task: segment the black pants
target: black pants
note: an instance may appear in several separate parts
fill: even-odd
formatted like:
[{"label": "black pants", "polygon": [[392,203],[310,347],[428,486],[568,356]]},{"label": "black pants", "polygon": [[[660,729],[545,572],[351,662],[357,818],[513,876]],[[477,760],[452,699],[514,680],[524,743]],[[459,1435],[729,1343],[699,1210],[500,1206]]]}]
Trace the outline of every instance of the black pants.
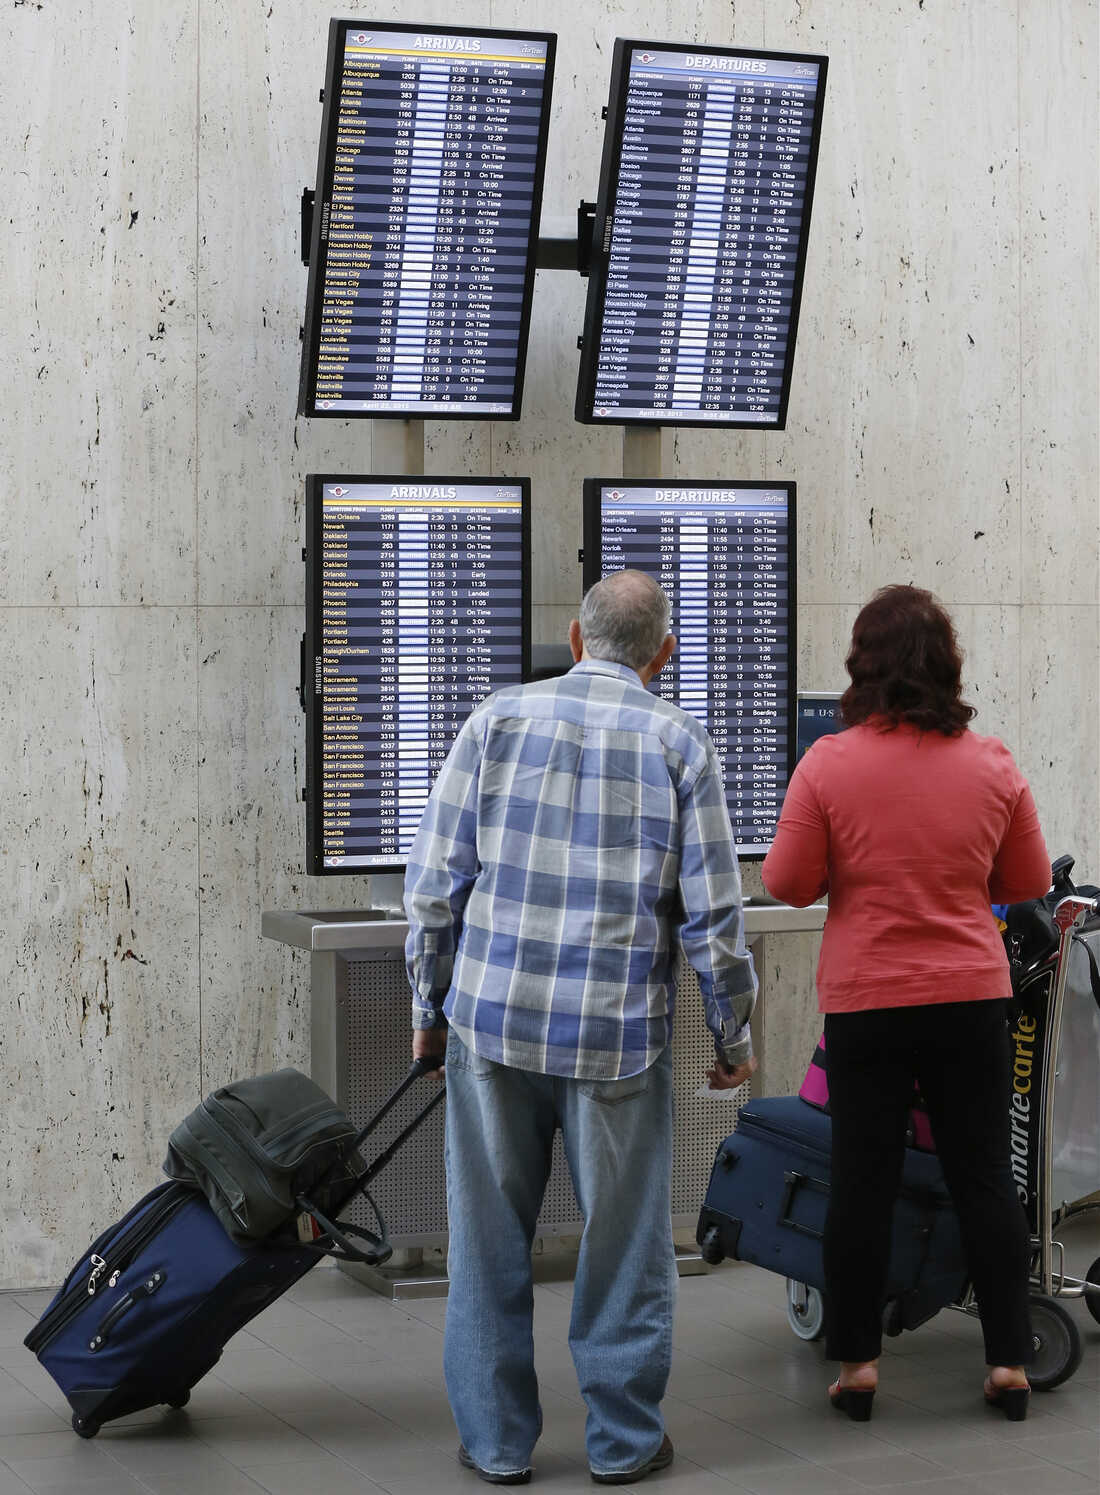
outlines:
[{"label": "black pants", "polygon": [[1009,1121],[1010,1051],[1004,1001],[990,1000],[826,1015],[825,1036],[832,1124],[832,1190],[824,1240],[826,1356],[861,1363],[880,1354],[893,1205],[901,1177],[907,1119],[915,1079],[925,1099],[945,1177],[958,1214],[970,1277],[979,1304],[988,1364],[1021,1365],[1032,1357],[1032,1343],[1028,1303],[1029,1229],[1010,1169]]}]

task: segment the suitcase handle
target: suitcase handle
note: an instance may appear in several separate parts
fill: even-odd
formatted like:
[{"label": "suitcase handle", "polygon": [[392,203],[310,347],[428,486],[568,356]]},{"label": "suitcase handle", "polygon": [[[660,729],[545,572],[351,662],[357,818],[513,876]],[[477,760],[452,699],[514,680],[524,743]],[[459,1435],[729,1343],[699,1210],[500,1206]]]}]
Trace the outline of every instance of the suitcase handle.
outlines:
[{"label": "suitcase handle", "polygon": [[[307,1248],[336,1259],[368,1265],[381,1265],[392,1253],[392,1247],[386,1237],[384,1222],[367,1189],[370,1183],[433,1110],[445,1099],[446,1091],[441,1087],[436,1095],[419,1110],[412,1120],[383,1152],[361,1173],[355,1176],[353,1193],[343,1202],[342,1208],[361,1193],[370,1204],[378,1221],[380,1235],[342,1220],[332,1221],[304,1195],[296,1200],[297,1208],[314,1219],[325,1236],[331,1238],[340,1249],[335,1250],[316,1243]],[[410,1085],[423,1074],[441,1066],[443,1060],[436,1055],[414,1061],[409,1074],[361,1135],[367,1135],[381,1116],[391,1108]],[[369,1251],[365,1252],[348,1240],[349,1235],[368,1242]]]},{"label": "suitcase handle", "polygon": [[[364,1190],[388,1163],[394,1155],[412,1135],[431,1112],[445,1099],[446,1091],[441,1087],[433,1098],[420,1109],[409,1123],[392,1142],[356,1179],[357,1189]],[[417,1070],[415,1074],[411,1073],[398,1092],[403,1094],[405,1087],[426,1070]],[[439,1068],[438,1064],[432,1064],[429,1068]],[[418,1060],[416,1064],[423,1062]]]},{"label": "suitcase handle", "polygon": [[794,1171],[785,1171],[783,1176],[785,1187],[778,1214],[777,1223],[816,1240],[823,1240],[823,1232],[795,1221],[789,1216],[796,1192],[800,1186],[822,1194],[828,1197],[830,1192],[829,1185],[823,1181]]},{"label": "suitcase handle", "polygon": [[158,1270],[142,1283],[137,1285],[114,1305],[104,1317],[95,1334],[88,1344],[89,1351],[94,1353],[100,1350],[107,1341],[111,1332],[120,1320],[143,1298],[151,1297],[158,1291],[165,1281],[165,1274]]},{"label": "suitcase handle", "polygon": [[[372,1132],[409,1089],[422,1076],[443,1066],[444,1060],[442,1055],[426,1055],[412,1061],[409,1071],[392,1093],[356,1136],[346,1150],[348,1155],[354,1154],[368,1138]],[[428,1106],[423,1110],[413,1124],[414,1128],[432,1107]],[[411,1132],[411,1128],[401,1135],[403,1141]]]}]

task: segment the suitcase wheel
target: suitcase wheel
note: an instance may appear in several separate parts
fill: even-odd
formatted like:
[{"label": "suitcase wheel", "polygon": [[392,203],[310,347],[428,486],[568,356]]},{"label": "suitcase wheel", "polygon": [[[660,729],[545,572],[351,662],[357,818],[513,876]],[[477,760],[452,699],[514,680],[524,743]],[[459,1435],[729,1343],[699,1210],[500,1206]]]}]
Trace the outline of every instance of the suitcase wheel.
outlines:
[{"label": "suitcase wheel", "polygon": [[701,1255],[704,1261],[710,1265],[719,1265],[725,1258],[725,1252],[719,1228],[712,1223],[705,1229],[699,1242]]},{"label": "suitcase wheel", "polygon": [[166,1398],[166,1405],[174,1409],[182,1409],[189,1403],[191,1394],[190,1390],[185,1390],[177,1394]]},{"label": "suitcase wheel", "polygon": [[814,1342],[821,1338],[824,1332],[824,1302],[820,1291],[794,1279],[787,1279],[787,1315],[789,1325],[797,1337],[808,1342]]},{"label": "suitcase wheel", "polygon": [[85,1419],[74,1413],[71,1422],[73,1430],[83,1439],[90,1439],[95,1437],[100,1429],[100,1424],[93,1419]]},{"label": "suitcase wheel", "polygon": [[904,1319],[903,1305],[900,1299],[894,1299],[887,1302],[883,1314],[883,1333],[890,1337],[900,1336],[906,1326]]}]

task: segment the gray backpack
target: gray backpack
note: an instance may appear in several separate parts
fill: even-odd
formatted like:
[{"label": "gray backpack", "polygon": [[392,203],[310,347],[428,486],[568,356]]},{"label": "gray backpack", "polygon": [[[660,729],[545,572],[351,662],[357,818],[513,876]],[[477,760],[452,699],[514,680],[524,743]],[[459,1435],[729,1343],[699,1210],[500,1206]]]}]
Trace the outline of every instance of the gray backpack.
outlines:
[{"label": "gray backpack", "polygon": [[[310,1077],[290,1067],[215,1089],[171,1134],[163,1168],[168,1177],[202,1191],[229,1236],[239,1244],[285,1238],[314,1243],[319,1252],[347,1260],[379,1264],[391,1254],[383,1222],[366,1187],[443,1096],[442,1089],[373,1163],[366,1168],[356,1150],[417,1078],[440,1064],[436,1058],[415,1061],[406,1077],[360,1133],[346,1114]],[[362,1192],[377,1218],[378,1233],[335,1218],[337,1212]]]},{"label": "gray backpack", "polygon": [[356,1129],[346,1114],[309,1077],[290,1067],[241,1081],[216,1089],[172,1132],[163,1171],[171,1178],[201,1190],[230,1237],[240,1244],[268,1239],[299,1215],[340,1208],[354,1193],[361,1160],[355,1155]]}]

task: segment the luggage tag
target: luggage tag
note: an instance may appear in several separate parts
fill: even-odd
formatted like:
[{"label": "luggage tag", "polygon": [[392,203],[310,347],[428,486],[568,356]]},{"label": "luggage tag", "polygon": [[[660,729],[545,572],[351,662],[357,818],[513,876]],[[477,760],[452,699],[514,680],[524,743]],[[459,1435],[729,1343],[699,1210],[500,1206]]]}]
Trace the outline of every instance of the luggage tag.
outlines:
[{"label": "luggage tag", "polygon": [[321,1237],[323,1232],[312,1215],[304,1211],[296,1217],[298,1240],[304,1244],[310,1244]]}]

